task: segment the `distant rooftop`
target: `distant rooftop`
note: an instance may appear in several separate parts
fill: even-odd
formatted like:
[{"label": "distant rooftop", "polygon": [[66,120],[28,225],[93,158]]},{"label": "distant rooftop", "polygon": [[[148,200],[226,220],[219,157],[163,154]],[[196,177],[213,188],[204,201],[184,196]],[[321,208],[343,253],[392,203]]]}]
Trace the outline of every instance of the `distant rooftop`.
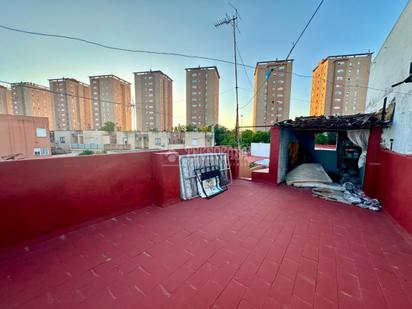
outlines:
[{"label": "distant rooftop", "polygon": [[129,84],[130,85],[131,83],[115,75],[111,74],[106,74],[108,75],[101,75],[89,76],[90,79],[95,79],[106,78],[110,78],[118,80],[123,83]]},{"label": "distant rooftop", "polygon": [[136,72],[132,72],[136,75],[140,75],[139,76],[141,75],[154,74],[160,74],[167,78],[168,80],[173,81],[169,76],[160,70],[150,70],[148,71],[144,71]]},{"label": "distant rooftop", "polygon": [[274,64],[279,65],[284,64],[289,62],[293,62],[294,59],[285,59],[283,60],[277,60],[261,61],[257,62],[256,65],[254,73],[255,76],[256,72],[256,71],[259,66],[266,65]]},{"label": "distant rooftop", "polygon": [[11,87],[22,86],[30,86],[27,88],[37,88],[43,90],[48,90],[49,92],[49,88],[45,86],[40,85],[32,82],[19,82],[17,83],[13,83],[12,82]]},{"label": "distant rooftop", "polygon": [[371,52],[367,52],[369,53],[362,53],[348,54],[336,55],[328,56],[320,61],[319,64],[311,71],[315,71],[319,65],[323,63],[329,59],[337,59],[354,58],[367,57],[372,55],[373,53]]},{"label": "distant rooftop", "polygon": [[331,59],[348,58],[365,57],[369,56],[373,54],[372,52],[367,52],[369,53],[361,53],[349,54],[335,55],[329,56],[325,59]]},{"label": "distant rooftop", "polygon": [[61,78],[49,79],[50,82],[62,82],[68,80],[66,81],[71,81],[76,82],[80,84],[85,86],[89,86],[89,85],[78,80],[74,78],[67,78],[63,77]]},{"label": "distant rooftop", "polygon": [[215,70],[217,74],[219,79],[220,79],[220,75],[216,66],[208,66],[202,67],[198,66],[198,67],[187,68],[185,69],[186,71],[199,70]]}]

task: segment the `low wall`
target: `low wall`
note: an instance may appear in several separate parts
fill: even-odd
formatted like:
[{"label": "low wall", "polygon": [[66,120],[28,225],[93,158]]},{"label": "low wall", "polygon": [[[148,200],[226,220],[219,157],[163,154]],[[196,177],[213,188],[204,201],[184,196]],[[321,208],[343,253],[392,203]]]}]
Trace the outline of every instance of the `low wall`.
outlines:
[{"label": "low wall", "polygon": [[[141,208],[153,204],[161,204],[156,194],[160,185],[169,184],[153,174],[159,172],[161,161],[156,159],[155,154],[160,152],[140,152],[134,153],[54,158],[0,162],[0,247],[11,245],[15,243],[46,234],[90,220],[133,209]],[[178,150],[178,154],[209,152],[226,152],[230,156],[233,178],[237,177],[236,151],[229,148],[213,147],[185,150]],[[173,193],[178,200],[180,194],[174,190]],[[168,175],[167,170],[164,175]]]},{"label": "low wall", "polygon": [[380,149],[378,157],[379,159],[379,171],[375,181],[376,192],[376,196],[382,204],[383,208],[391,214],[395,220],[407,230],[412,235],[412,195],[410,191],[411,190],[412,168],[412,155],[404,155],[387,150]]},{"label": "low wall", "polygon": [[270,146],[269,161],[269,165],[267,173],[262,173],[262,171],[252,171],[252,181],[276,184],[277,183],[278,175],[279,148],[280,146],[280,127],[270,127]]},{"label": "low wall", "polygon": [[6,245],[44,234],[118,211],[130,208],[140,208],[153,203],[152,188],[151,153],[142,153],[86,156],[0,162],[0,246]]}]

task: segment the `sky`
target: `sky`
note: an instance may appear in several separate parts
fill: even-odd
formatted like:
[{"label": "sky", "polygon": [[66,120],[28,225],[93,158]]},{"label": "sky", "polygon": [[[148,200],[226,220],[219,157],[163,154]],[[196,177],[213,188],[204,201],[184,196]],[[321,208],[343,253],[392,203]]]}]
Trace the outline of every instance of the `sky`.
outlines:
[{"label": "sky", "polygon": [[[230,25],[215,28],[214,24],[226,14],[234,14],[233,10],[226,0],[174,0],[99,0],[43,1],[0,0],[0,24],[31,31],[74,36],[118,47],[190,54],[233,61],[233,43]],[[170,56],[141,54],[109,50],[79,42],[55,38],[38,37],[0,29],[0,80],[13,82],[29,81],[48,86],[49,78],[71,77],[87,83],[90,75],[113,74],[133,83],[133,71],[161,70],[173,79],[173,105],[174,125],[186,123],[185,90],[185,67],[217,65],[220,75],[220,95],[219,124],[233,129],[235,121],[234,65],[219,62]],[[370,52],[377,53],[408,0],[326,0],[291,55],[294,73],[310,76],[313,69],[321,59],[329,55]],[[238,50],[245,65],[255,66],[256,62],[285,58],[297,37],[321,0],[262,0],[258,1],[230,0],[239,12]],[[253,103],[253,69],[239,67],[239,103],[243,126],[252,125]],[[291,113],[290,118],[308,114],[310,105],[311,77],[292,77]]]}]

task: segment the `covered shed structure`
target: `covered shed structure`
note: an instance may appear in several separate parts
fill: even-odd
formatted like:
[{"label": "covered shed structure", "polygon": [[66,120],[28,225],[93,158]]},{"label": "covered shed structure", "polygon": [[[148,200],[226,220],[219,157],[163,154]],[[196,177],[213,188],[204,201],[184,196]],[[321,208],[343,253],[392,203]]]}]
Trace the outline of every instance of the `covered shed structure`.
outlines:
[{"label": "covered shed structure", "polygon": [[[394,107],[392,104],[376,113],[361,114],[340,116],[316,116],[298,117],[293,120],[287,120],[274,124],[271,128],[271,141],[269,169],[266,174],[258,173],[252,173],[252,180],[275,183],[282,183],[285,179],[287,173],[297,166],[303,163],[319,163],[334,181],[338,182],[347,181],[355,182],[358,178],[359,185],[363,185],[364,190],[371,192],[373,185],[372,179],[375,172],[377,163],[377,154],[380,146],[382,129],[391,126]],[[318,134],[326,134],[334,135],[334,145],[320,145],[316,143]]]}]

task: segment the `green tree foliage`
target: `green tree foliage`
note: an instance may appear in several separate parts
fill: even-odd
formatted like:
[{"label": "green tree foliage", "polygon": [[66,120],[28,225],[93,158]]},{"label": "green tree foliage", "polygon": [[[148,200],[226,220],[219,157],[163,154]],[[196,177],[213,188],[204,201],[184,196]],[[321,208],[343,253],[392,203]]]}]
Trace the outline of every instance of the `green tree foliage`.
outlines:
[{"label": "green tree foliage", "polygon": [[196,131],[197,128],[193,125],[192,124],[188,124],[186,127],[186,131],[185,129],[186,132],[191,132]]},{"label": "green tree foliage", "polygon": [[[270,143],[270,131],[260,131],[254,132],[251,130],[245,130],[240,133],[240,143],[242,148],[250,148],[250,144],[253,142],[258,143]],[[214,128],[215,140],[215,145],[226,145],[230,146],[235,147],[236,145],[234,130],[230,130],[222,126],[217,126]]]},{"label": "green tree foliage", "polygon": [[93,151],[89,150],[85,150],[80,153],[78,154],[81,155],[92,155],[95,153]]},{"label": "green tree foliage", "polygon": [[226,128],[222,126],[215,126],[214,128],[215,144],[218,145],[228,145],[235,146],[234,133],[234,132],[229,130]]},{"label": "green tree foliage", "polygon": [[253,142],[258,143],[270,143],[270,131],[257,131],[256,133],[255,131],[253,138]]},{"label": "green tree foliage", "polygon": [[337,137],[337,133],[335,132],[322,132],[320,133],[315,133],[315,144],[328,145],[335,145],[336,143]]},{"label": "green tree foliage", "polygon": [[201,132],[211,132],[212,130],[212,126],[203,126],[199,128],[198,131]]},{"label": "green tree foliage", "polygon": [[108,121],[110,122],[105,122],[104,126],[100,129],[100,131],[113,132],[115,131],[116,126],[114,122]]},{"label": "green tree foliage", "polygon": [[240,141],[241,147],[244,148],[249,148],[251,143],[253,142],[253,140],[255,133],[251,130],[245,130],[241,132]]}]

